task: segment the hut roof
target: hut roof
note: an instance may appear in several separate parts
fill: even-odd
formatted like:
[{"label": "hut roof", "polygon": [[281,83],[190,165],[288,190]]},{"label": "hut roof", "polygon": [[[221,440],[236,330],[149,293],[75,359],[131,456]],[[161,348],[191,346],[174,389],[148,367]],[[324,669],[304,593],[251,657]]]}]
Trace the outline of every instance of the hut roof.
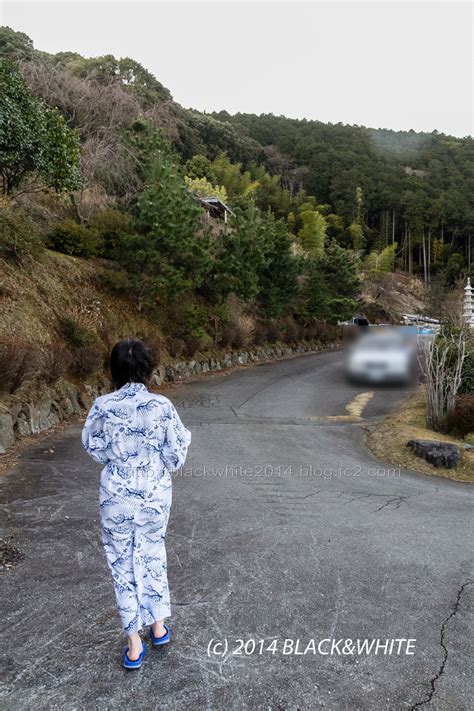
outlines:
[{"label": "hut roof", "polygon": [[205,197],[206,198],[201,197],[197,198],[203,207],[209,210],[212,215],[225,215],[226,213],[234,216],[234,213],[229,206],[225,203],[219,198],[215,196]]}]

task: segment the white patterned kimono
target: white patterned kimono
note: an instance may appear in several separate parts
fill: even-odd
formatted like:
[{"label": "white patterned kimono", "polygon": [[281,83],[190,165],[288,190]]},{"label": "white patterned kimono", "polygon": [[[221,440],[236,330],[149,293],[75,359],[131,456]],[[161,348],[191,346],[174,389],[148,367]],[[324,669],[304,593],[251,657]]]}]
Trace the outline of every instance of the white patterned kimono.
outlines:
[{"label": "white patterned kimono", "polygon": [[91,408],[82,431],[82,443],[87,452],[97,461],[105,465],[101,473],[99,499],[103,542],[108,564],[112,573],[117,603],[124,630],[128,633],[137,632],[143,627],[170,615],[165,538],[171,503],[171,472],[183,466],[192,435],[183,425],[172,403],[165,397],[148,391],[145,385],[138,383],[129,383],[114,392],[97,398]]}]

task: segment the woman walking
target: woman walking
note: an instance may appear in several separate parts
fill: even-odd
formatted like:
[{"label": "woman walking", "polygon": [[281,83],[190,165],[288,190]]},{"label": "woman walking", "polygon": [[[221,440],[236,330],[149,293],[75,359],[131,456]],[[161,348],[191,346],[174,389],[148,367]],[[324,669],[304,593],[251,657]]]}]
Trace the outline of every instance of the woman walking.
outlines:
[{"label": "woman walking", "polygon": [[192,435],[183,425],[172,403],[165,397],[148,391],[147,384],[153,369],[153,357],[141,340],[125,339],[115,344],[110,357],[110,368],[115,391],[97,398],[91,408],[82,431],[82,443],[87,452],[97,461],[105,465],[101,474],[99,499],[103,545],[112,575],[118,609],[128,640],[123,657],[124,668],[140,668],[146,653],[146,644],[138,633],[145,625],[150,625],[150,639],[154,646],[166,644],[170,638],[170,630],[163,620],[170,615],[165,538],[172,497],[171,472],[183,466]]}]

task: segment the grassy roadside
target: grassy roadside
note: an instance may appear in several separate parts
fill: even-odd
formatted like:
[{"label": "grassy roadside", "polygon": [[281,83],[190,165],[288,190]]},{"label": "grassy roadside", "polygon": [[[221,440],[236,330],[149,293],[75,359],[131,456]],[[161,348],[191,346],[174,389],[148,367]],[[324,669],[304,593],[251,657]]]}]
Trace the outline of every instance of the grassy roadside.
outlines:
[{"label": "grassy roadside", "polygon": [[[422,386],[415,393],[406,400],[396,412],[392,413],[374,427],[367,437],[367,446],[374,455],[388,464],[412,470],[421,473],[463,482],[474,482],[474,450],[462,450],[462,445],[466,441],[434,432],[426,427],[424,408],[424,396]],[[406,445],[409,439],[426,439],[456,444],[461,447],[461,463],[456,469],[437,468],[413,453]],[[474,445],[474,440],[469,442]]]}]

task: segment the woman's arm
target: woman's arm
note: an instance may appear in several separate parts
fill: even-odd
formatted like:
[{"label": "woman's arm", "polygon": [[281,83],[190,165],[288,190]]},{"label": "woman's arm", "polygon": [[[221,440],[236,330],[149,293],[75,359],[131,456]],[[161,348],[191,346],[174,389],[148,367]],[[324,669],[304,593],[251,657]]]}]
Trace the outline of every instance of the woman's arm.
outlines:
[{"label": "woman's arm", "polygon": [[191,432],[184,427],[174,406],[170,402],[170,417],[161,454],[161,458],[165,465],[170,471],[174,471],[180,468],[185,462],[188,448],[191,441]]},{"label": "woman's arm", "polygon": [[103,427],[105,419],[105,414],[100,407],[96,399],[89,412],[82,431],[82,443],[85,449],[94,460],[100,463],[106,464],[109,460],[106,450],[108,444]]}]

